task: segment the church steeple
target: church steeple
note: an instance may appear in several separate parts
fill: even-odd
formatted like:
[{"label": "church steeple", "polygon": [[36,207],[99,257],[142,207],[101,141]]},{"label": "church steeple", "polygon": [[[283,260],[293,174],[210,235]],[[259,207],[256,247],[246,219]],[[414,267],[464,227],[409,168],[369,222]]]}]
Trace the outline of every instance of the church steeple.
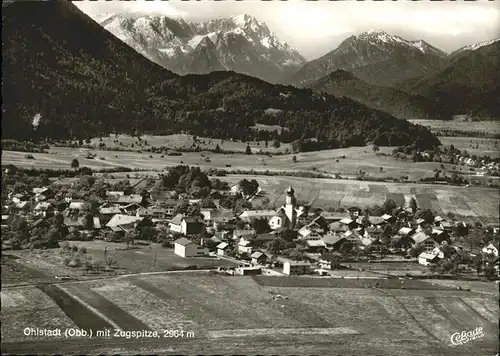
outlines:
[{"label": "church steeple", "polygon": [[286,197],[285,209],[285,213],[290,223],[290,228],[292,228],[295,226],[296,222],[297,215],[296,210],[296,200],[294,194],[294,190],[290,185],[286,191],[287,196]]},{"label": "church steeple", "polygon": [[295,208],[296,200],[294,194],[295,191],[294,190],[291,186],[289,186],[286,191],[287,196],[286,197],[286,205],[292,205],[294,209]]}]

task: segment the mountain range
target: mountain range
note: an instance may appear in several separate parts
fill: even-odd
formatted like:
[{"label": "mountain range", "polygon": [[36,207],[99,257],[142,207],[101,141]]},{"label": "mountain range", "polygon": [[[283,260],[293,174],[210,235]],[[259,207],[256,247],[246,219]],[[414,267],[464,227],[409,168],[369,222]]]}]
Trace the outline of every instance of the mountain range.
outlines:
[{"label": "mountain range", "polygon": [[293,75],[289,79],[289,84],[305,86],[338,69],[350,71],[359,78],[369,83],[377,85],[391,85],[409,78],[417,77],[441,67],[446,61],[446,53],[436,48],[424,41],[408,41],[398,36],[392,35],[382,31],[368,31],[356,36],[352,36],[343,41],[337,48],[318,58],[307,63]]},{"label": "mountain range", "polygon": [[278,40],[265,24],[246,14],[199,23],[186,21],[182,19],[174,19],[163,16],[145,16],[114,14],[104,14],[95,16],[95,20],[106,29],[140,53],[153,61],[178,74],[206,74],[213,71],[229,70],[253,76],[274,83],[281,81],[299,69],[306,61],[298,52],[287,44]]},{"label": "mountain range", "polygon": [[[362,145],[372,141],[381,145],[403,145],[412,144],[420,148],[436,146],[440,141],[426,128],[394,117],[382,111],[372,109],[356,101],[288,86],[275,85],[256,78],[230,71],[218,71],[205,75],[192,74],[180,76],[150,61],[84,14],[68,1],[56,0],[48,2],[13,2],[3,8],[3,64],[2,137],[22,139],[57,138],[81,138],[118,132],[128,133],[149,132],[158,134],[189,133],[204,136],[249,140],[278,138],[284,142],[314,138],[315,149]],[[280,132],[258,131],[252,128],[256,123],[279,125],[288,129]]]},{"label": "mountain range", "polygon": [[[177,74],[205,74],[215,71],[230,70],[256,77],[271,83],[278,83],[310,88],[332,94],[348,97],[401,118],[410,119],[451,119],[453,115],[466,114],[496,116],[497,110],[491,103],[497,96],[497,88],[490,80],[482,81],[478,69],[487,64],[499,70],[494,60],[476,56],[471,60],[474,52],[498,43],[498,39],[463,47],[448,54],[423,40],[411,41],[384,31],[371,30],[346,39],[336,48],[317,59],[307,62],[297,51],[278,39],[269,29],[266,24],[248,15],[240,15],[199,23],[159,16],[148,16],[113,14],[103,14],[93,17],[99,24],[140,53],[155,62]],[[465,85],[463,74],[477,71],[478,76]],[[347,81],[344,74],[338,70],[349,71],[353,75]],[[444,75],[443,71],[451,72],[452,76]],[[492,72],[490,78],[499,78]],[[456,105],[452,102],[457,100],[462,102]]]}]

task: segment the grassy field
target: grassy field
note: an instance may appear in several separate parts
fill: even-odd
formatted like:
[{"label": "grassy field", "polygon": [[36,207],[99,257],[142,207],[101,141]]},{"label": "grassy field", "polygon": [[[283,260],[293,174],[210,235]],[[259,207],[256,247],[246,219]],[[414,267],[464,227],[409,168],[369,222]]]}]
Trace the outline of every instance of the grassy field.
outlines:
[{"label": "grassy field", "polygon": [[500,125],[499,121],[477,121],[473,122],[460,120],[452,120],[448,121],[436,120],[409,120],[410,122],[427,127],[432,131],[435,132],[443,130],[454,130],[474,132],[484,132],[492,134],[500,134]]},{"label": "grassy field", "polygon": [[[407,204],[412,197],[416,198],[418,205],[422,208],[432,208],[436,213],[446,215],[451,212],[456,216],[474,222],[478,220],[488,223],[498,222],[498,213],[499,201],[497,191],[493,189],[474,187],[465,188],[461,187],[425,184],[383,183],[328,179],[318,179],[294,177],[277,177],[257,176],[255,177],[263,191],[263,195],[269,197],[271,205],[278,206],[284,203],[285,196],[284,191],[291,184],[295,190],[295,195],[300,202],[307,202],[317,207],[323,207],[329,209],[334,209],[341,207],[357,206],[361,208],[370,207],[376,204],[381,205],[389,198],[394,200],[398,204]],[[222,178],[230,183],[234,183],[240,180],[243,176],[232,175]],[[259,205],[258,198],[254,204]]]},{"label": "grassy field", "polygon": [[[245,152],[247,146],[247,142],[222,140],[202,137],[198,137],[195,146],[193,146],[194,141],[192,135],[179,134],[163,136],[153,135],[145,135],[141,136],[141,141],[136,137],[121,134],[117,136],[113,135],[106,137],[91,139],[91,146],[98,146],[101,142],[105,144],[107,148],[112,148],[135,150],[145,150],[151,147],[165,147],[173,150],[194,148],[198,146],[203,150],[213,150],[218,144],[220,149],[233,152]],[[281,144],[279,148],[273,148],[272,142],[268,142],[268,148],[265,147],[265,141],[249,141],[248,143],[253,151],[257,151],[262,150],[274,153],[292,149],[290,144]],[[281,128],[278,126],[260,125],[259,129],[266,129],[269,131],[274,131]]]},{"label": "grassy field", "polygon": [[[107,247],[107,257],[115,259],[118,264],[110,271],[101,273],[111,275],[132,273],[155,272],[173,270],[180,270],[194,266],[200,269],[212,269],[221,266],[235,266],[231,261],[214,258],[183,258],[174,254],[172,248],[163,248],[160,244],[154,243],[148,246],[135,246],[127,250],[126,244],[100,241],[71,241],[70,246],[85,247],[87,251],[86,255],[96,262],[100,262],[105,266],[105,251]],[[95,274],[90,274],[82,268],[73,268],[65,266],[63,262],[64,256],[60,254],[61,248],[46,250],[24,250],[12,252],[18,259],[14,261],[2,259],[2,284],[13,285],[28,279],[32,282],[39,282],[54,281],[53,277],[67,275],[76,279],[91,277]]]},{"label": "grassy field", "polygon": [[[381,281],[381,290],[347,280],[303,277],[277,279],[288,282],[270,286],[272,278],[206,276],[186,275],[156,275],[152,276],[136,276],[117,279],[60,284],[53,298],[70,297],[81,305],[61,304],[61,309],[72,318],[67,325],[82,325],[81,318],[91,323],[91,313],[110,324],[132,330],[181,330],[194,333],[190,338],[129,340],[117,339],[79,341],[80,352],[113,350],[162,353],[233,352],[258,353],[263,351],[284,354],[330,354],[333,348],[337,354],[362,355],[474,355],[492,354],[498,347],[498,305],[493,295],[480,294],[483,289],[490,289],[490,283],[477,284],[471,292],[457,291],[419,281],[406,281],[417,289],[402,290]],[[44,308],[52,301],[46,296],[39,296],[40,291],[34,288],[2,290],[2,314],[17,315],[16,306],[22,305],[29,310]],[[28,349],[30,344],[19,338],[26,314],[16,320],[2,320],[3,351]],[[482,325],[485,334],[483,338],[458,347],[449,344],[452,333],[471,330]],[[95,318],[94,324],[86,327],[102,328],[104,323]],[[270,291],[280,294],[287,299],[273,300]],[[64,350],[74,347],[63,343],[53,346]],[[33,341],[31,347],[50,347]],[[31,299],[21,299],[32,293]]]},{"label": "grassy field", "polygon": [[461,150],[465,150],[471,155],[484,156],[488,156],[494,158],[498,158],[500,155],[499,151],[500,149],[500,140],[494,139],[481,138],[465,137],[442,137],[438,137],[443,145],[447,147],[451,145]]},{"label": "grassy field", "polygon": [[[400,177],[407,174],[411,180],[433,176],[435,169],[440,169],[440,163],[432,162],[423,162],[415,163],[391,158],[392,147],[382,147],[379,152],[388,155],[374,154],[371,146],[367,146],[295,154],[297,162],[292,161],[293,155],[279,155],[270,157],[263,155],[225,154],[217,154],[209,152],[194,152],[184,153],[180,156],[164,156],[156,154],[121,151],[94,151],[99,159],[86,159],[86,150],[76,148],[54,147],[46,153],[33,153],[34,160],[24,158],[26,153],[11,151],[2,151],[2,164],[12,164],[19,167],[32,168],[59,169],[70,169],[71,162],[74,158],[78,159],[81,167],[88,167],[96,170],[103,169],[114,169],[122,167],[152,171],[160,171],[174,165],[185,164],[199,167],[203,169],[216,168],[233,170],[286,171],[322,172],[330,174],[339,174],[345,177],[355,177],[360,170],[372,177]],[[445,164],[446,169],[451,169],[451,165]],[[135,174],[129,173],[130,177]]]}]

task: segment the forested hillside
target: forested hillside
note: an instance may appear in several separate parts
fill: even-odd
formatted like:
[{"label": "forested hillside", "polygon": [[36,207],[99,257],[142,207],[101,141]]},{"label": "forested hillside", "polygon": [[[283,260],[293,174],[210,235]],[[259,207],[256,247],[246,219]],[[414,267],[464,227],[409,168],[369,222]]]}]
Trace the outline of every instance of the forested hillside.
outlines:
[{"label": "forested hillside", "polygon": [[[434,146],[439,142],[428,129],[397,119],[386,113],[374,110],[352,100],[314,93],[310,90],[269,84],[261,80],[232,72],[215,72],[208,75],[178,76],[149,61],[106,31],[68,2],[59,0],[48,2],[15,2],[3,7],[3,116],[2,121],[3,137],[22,139],[84,137],[115,132],[152,132],[165,134],[183,132],[206,136],[243,139],[262,138],[273,138],[275,134],[264,131],[255,132],[249,127],[257,123],[275,124],[289,128],[280,138],[285,142],[303,138],[317,138],[321,143],[321,147],[341,147],[374,141],[380,145],[399,145],[415,143],[422,147]],[[40,114],[38,120],[33,120],[36,114]]]},{"label": "forested hillside", "polygon": [[345,96],[361,102],[368,106],[385,111],[396,117],[409,120],[416,119],[452,119],[451,115],[437,107],[436,103],[420,95],[409,94],[401,90],[395,88],[375,85],[362,81],[353,74],[347,71],[341,70],[337,70],[309,85],[308,87],[314,90],[328,93],[337,96]]},{"label": "forested hillside", "polygon": [[454,56],[446,66],[440,70],[428,74],[413,85],[411,91],[436,100],[439,105],[457,115],[465,114],[500,117],[500,40],[489,45]]}]

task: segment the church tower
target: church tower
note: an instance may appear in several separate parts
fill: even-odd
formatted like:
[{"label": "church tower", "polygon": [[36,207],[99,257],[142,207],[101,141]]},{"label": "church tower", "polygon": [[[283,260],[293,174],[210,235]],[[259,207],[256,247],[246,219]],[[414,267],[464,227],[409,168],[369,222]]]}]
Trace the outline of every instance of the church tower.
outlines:
[{"label": "church tower", "polygon": [[296,208],[296,199],[294,195],[294,190],[290,185],[286,191],[285,213],[285,214],[287,218],[290,223],[289,227],[293,229],[296,224],[297,215]]}]

